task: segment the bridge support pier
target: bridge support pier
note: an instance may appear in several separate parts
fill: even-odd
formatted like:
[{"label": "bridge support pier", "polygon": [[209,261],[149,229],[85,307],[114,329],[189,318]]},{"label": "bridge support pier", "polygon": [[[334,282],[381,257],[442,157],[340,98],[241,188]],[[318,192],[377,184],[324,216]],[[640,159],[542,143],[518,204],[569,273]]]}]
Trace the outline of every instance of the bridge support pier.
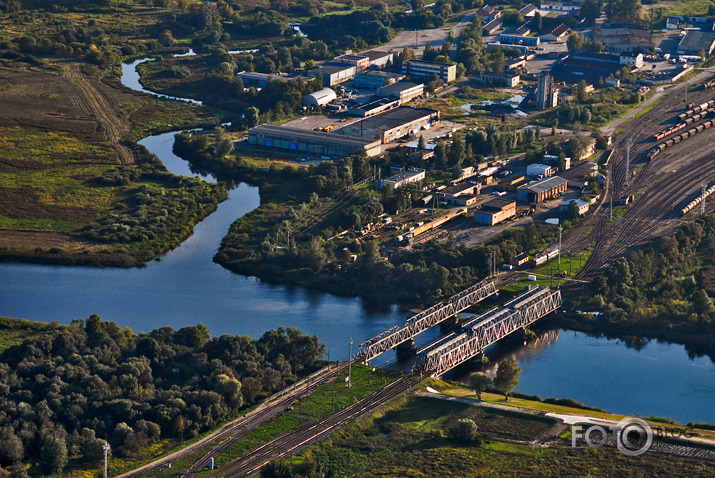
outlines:
[{"label": "bridge support pier", "polygon": [[457,326],[459,321],[457,315],[455,315],[451,317],[446,319],[440,323],[440,331],[443,333],[448,331]]},{"label": "bridge support pier", "polygon": [[416,352],[415,342],[415,338],[411,338],[399,344],[395,347],[398,357],[406,355],[414,355]]}]

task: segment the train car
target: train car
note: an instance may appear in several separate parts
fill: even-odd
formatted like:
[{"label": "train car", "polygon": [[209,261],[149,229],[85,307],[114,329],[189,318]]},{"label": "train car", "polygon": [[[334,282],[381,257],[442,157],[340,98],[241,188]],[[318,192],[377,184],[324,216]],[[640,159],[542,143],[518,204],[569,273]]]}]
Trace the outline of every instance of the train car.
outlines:
[{"label": "train car", "polygon": [[540,256],[535,256],[533,260],[534,265],[537,266],[538,266],[546,262],[548,259],[547,255],[542,255]]},{"label": "train car", "polygon": [[555,257],[559,254],[559,250],[557,249],[554,250],[546,253],[548,259],[551,259]]}]

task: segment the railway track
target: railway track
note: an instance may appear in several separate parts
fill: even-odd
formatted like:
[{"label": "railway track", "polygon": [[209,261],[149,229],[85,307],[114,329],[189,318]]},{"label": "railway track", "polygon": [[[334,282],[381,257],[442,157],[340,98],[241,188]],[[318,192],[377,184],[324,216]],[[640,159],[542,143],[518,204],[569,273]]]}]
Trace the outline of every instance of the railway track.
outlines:
[{"label": "railway track", "polygon": [[257,473],[261,467],[274,460],[293,455],[322,439],[327,437],[345,425],[379,409],[413,388],[422,380],[422,376],[409,374],[347,407],[313,423],[287,433],[273,440],[250,452],[243,457],[232,462],[223,469],[221,476],[233,478],[250,477]]},{"label": "railway track", "polygon": [[170,455],[127,473],[120,475],[115,478],[142,478],[147,477],[167,468],[169,464],[185,459],[208,447],[212,447],[197,459],[195,463],[184,472],[179,471],[182,477],[193,477],[207,466],[212,456],[216,456],[227,449],[235,442],[242,439],[250,432],[283,413],[296,401],[307,396],[317,387],[333,379],[347,368],[347,362],[337,366],[325,374],[310,381],[307,386],[298,388],[287,394],[261,406],[218,430],[201,441],[186,447]]}]

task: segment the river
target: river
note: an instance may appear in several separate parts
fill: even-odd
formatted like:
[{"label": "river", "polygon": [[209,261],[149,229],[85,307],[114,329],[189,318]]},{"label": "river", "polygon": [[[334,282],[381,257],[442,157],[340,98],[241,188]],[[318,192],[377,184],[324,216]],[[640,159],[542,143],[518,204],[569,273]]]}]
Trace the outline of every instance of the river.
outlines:
[{"label": "river", "polygon": [[[229,199],[220,204],[217,210],[196,226],[192,235],[176,249],[144,268],[119,269],[13,264],[0,264],[0,315],[45,321],[56,320],[63,324],[94,313],[140,333],[164,326],[179,327],[204,322],[215,336],[225,333],[259,337],[267,330],[281,326],[294,326],[306,333],[317,334],[328,347],[331,359],[345,360],[349,354],[349,339],[354,339],[353,354],[360,342],[404,320],[410,314],[396,306],[374,310],[356,298],[346,298],[268,284],[255,278],[233,274],[212,262],[212,258],[232,222],[260,204],[258,189],[244,183],[230,191]],[[527,346],[495,346],[488,354],[498,359],[502,355],[516,355],[523,369],[517,390],[546,397],[567,397],[617,413],[665,416],[685,423],[692,421],[715,423],[715,408],[711,405],[715,390],[715,365],[707,358],[690,359],[682,346],[651,342],[638,351],[618,341],[590,337],[571,331],[561,331]],[[173,132],[144,138],[140,143],[157,156],[172,173],[180,175],[193,175],[186,162],[172,154]],[[122,81],[128,87],[145,91],[138,82],[137,66],[140,60],[124,67]],[[395,352],[387,352],[375,364],[394,365]],[[418,346],[437,336],[436,328],[418,337]]]}]

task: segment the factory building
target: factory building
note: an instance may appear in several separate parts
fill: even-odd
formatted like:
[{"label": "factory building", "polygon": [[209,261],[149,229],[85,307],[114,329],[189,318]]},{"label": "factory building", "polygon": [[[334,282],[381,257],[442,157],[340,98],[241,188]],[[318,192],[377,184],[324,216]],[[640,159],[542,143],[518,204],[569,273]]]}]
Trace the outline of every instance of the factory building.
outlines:
[{"label": "factory building", "polygon": [[242,79],[245,88],[255,88],[259,89],[265,87],[269,81],[292,81],[300,79],[296,76],[289,76],[283,73],[271,74],[242,71],[236,74]]},{"label": "factory building", "polygon": [[353,81],[354,86],[357,88],[376,89],[391,84],[395,83],[403,79],[406,75],[379,71],[370,71],[368,72],[358,74]]},{"label": "factory building", "polygon": [[487,72],[479,76],[478,80],[483,83],[499,85],[500,86],[504,86],[512,88],[517,86],[520,82],[520,76],[512,74],[500,73]]},{"label": "factory building", "polygon": [[389,52],[370,50],[359,54],[360,56],[364,56],[368,57],[369,61],[369,68],[375,68],[382,69],[392,65],[394,61],[394,53]]},{"label": "factory building", "polygon": [[484,25],[483,30],[483,35],[486,36],[492,35],[502,28],[503,24],[503,20],[498,18],[491,21]]},{"label": "factory building", "polygon": [[398,189],[412,183],[417,183],[425,179],[426,173],[424,169],[414,168],[400,171],[399,173],[386,179],[379,180],[376,184],[377,189],[387,186],[391,186],[395,189]]},{"label": "factory building", "polygon": [[698,55],[703,50],[707,55],[710,55],[715,47],[715,33],[690,30],[686,30],[686,34],[680,41],[677,47],[677,53],[680,55]]},{"label": "factory building", "polygon": [[499,223],[516,216],[516,202],[512,200],[498,199],[494,199],[485,203],[484,203],[480,209],[475,212],[475,222],[478,224],[483,224],[491,226]]},{"label": "factory building", "polygon": [[345,126],[341,131],[346,135],[377,140],[385,144],[409,135],[418,134],[420,130],[425,130],[430,128],[432,124],[439,122],[440,118],[439,111],[423,108],[399,107],[378,115],[373,116]]},{"label": "factory building", "polygon": [[569,183],[564,179],[558,176],[553,176],[532,183],[524,186],[518,189],[518,198],[520,201],[524,201],[532,203],[538,203],[555,197],[561,193],[566,191]]},{"label": "factory building", "polygon": [[538,46],[540,43],[540,39],[537,37],[533,37],[514,34],[500,34],[498,37],[498,41],[503,44],[509,44],[529,46]]},{"label": "factory building", "polygon": [[399,82],[378,88],[377,95],[381,97],[397,99],[401,105],[402,104],[420,96],[424,93],[424,84],[420,84],[409,82]]},{"label": "factory building", "polygon": [[249,129],[248,143],[253,146],[290,152],[308,154],[318,156],[343,157],[353,154],[363,149],[369,157],[381,154],[380,142],[369,139],[358,138],[323,132],[299,130],[294,128],[265,124]]},{"label": "factory building", "polygon": [[356,75],[357,71],[356,67],[353,65],[323,65],[308,72],[309,75],[316,76],[321,76],[323,81],[323,85],[327,87],[333,86],[346,81],[352,78]]},{"label": "factory building", "polygon": [[580,199],[576,199],[568,201],[563,201],[560,205],[560,211],[565,212],[563,211],[568,211],[571,207],[571,203],[575,203],[578,215],[583,215],[587,213],[589,209],[591,203]]},{"label": "factory building", "polygon": [[448,187],[438,192],[437,195],[443,197],[444,202],[448,204],[460,206],[471,206],[477,202],[477,197],[480,192],[480,185],[477,183],[467,182],[463,182]]},{"label": "factory building", "polygon": [[450,82],[456,80],[456,65],[452,65],[441,63],[417,60],[408,60],[403,62],[402,67],[402,72],[408,76],[430,78],[434,75],[446,82]]},{"label": "factory building", "polygon": [[348,65],[355,66],[357,71],[360,72],[366,70],[370,66],[370,61],[369,57],[361,55],[342,55],[332,59],[329,64],[336,65]]},{"label": "factory building", "polygon": [[558,90],[555,86],[554,79],[550,74],[545,74],[537,77],[536,106],[538,110],[555,107],[558,103]]},{"label": "factory building", "polygon": [[481,17],[483,25],[501,16],[501,12],[488,5],[485,5],[477,11],[475,16]]},{"label": "factory building", "polygon": [[399,107],[400,103],[399,100],[388,98],[380,98],[370,102],[349,108],[347,113],[353,116],[366,117],[374,116],[392,109]]},{"label": "factory building", "polygon": [[570,27],[562,23],[557,26],[545,34],[540,36],[541,40],[546,41],[562,42],[566,40],[570,31]]},{"label": "factory building", "polygon": [[302,98],[302,105],[306,106],[317,107],[322,107],[327,105],[331,102],[337,99],[335,91],[330,88],[324,88],[320,90],[306,95]]}]

